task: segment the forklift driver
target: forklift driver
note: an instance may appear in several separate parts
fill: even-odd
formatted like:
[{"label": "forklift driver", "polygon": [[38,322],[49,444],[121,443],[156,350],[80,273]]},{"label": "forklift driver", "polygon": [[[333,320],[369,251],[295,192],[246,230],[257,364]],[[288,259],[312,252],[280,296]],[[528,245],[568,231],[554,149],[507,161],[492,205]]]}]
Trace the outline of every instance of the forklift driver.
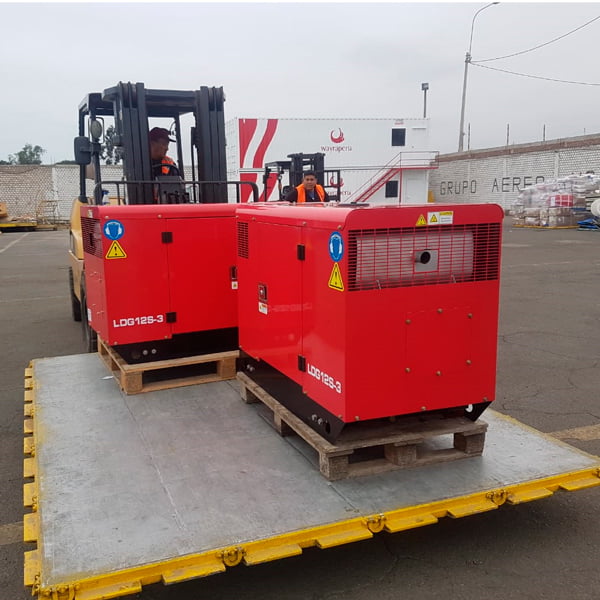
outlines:
[{"label": "forklift driver", "polygon": [[303,180],[301,184],[291,190],[285,197],[285,201],[296,203],[313,202],[328,202],[329,198],[327,193],[322,186],[317,183],[317,177],[315,171],[305,171],[303,175]]},{"label": "forklift driver", "polygon": [[150,154],[152,165],[152,172],[154,178],[165,175],[173,175],[178,176],[179,172],[174,161],[166,155],[169,146],[169,142],[176,141],[169,137],[169,131],[164,128],[156,127],[149,131]]}]

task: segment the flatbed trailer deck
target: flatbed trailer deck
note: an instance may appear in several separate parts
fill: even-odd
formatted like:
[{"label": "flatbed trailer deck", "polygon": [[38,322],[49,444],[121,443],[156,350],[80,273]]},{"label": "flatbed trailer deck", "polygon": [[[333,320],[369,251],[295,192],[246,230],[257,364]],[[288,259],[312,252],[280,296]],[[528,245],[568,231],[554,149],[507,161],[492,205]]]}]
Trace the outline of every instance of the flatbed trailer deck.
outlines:
[{"label": "flatbed trailer deck", "polygon": [[169,584],[218,573],[241,563],[251,565],[301,554],[304,548],[315,546],[323,549],[369,538],[382,531],[396,532],[435,523],[444,516],[457,518],[547,497],[560,490],[571,491],[600,485],[600,459],[488,409],[484,416],[489,425],[483,456],[330,482],[319,473],[312,450],[298,437],[280,437],[261,416],[257,406],[242,403],[235,380],[126,396],[97,354],[84,354],[34,360],[26,373],[25,412],[25,507],[25,541],[36,542],[36,549],[25,554],[25,582],[39,598],[90,600],[113,598],[139,592],[144,585],[159,582]]},{"label": "flatbed trailer deck", "polygon": [[23,221],[0,221],[0,232],[19,231],[35,231],[38,227],[37,222]]}]

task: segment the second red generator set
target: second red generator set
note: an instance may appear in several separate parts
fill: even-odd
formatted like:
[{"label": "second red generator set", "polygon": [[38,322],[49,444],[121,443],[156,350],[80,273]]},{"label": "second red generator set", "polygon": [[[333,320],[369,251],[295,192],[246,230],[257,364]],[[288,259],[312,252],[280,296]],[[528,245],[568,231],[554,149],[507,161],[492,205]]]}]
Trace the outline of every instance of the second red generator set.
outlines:
[{"label": "second red generator set", "polygon": [[347,424],[425,412],[460,412],[476,420],[495,397],[500,260],[503,211],[498,205],[428,205],[399,207],[297,206],[260,204],[238,207],[237,248],[239,291],[239,340],[245,372],[278,400],[329,440],[334,442]]},{"label": "second red generator set", "polygon": [[237,349],[236,221],[234,204],[175,204],[171,205],[82,206],[81,215],[85,270],[87,317],[90,325],[107,344],[114,347],[130,362],[134,362]]}]

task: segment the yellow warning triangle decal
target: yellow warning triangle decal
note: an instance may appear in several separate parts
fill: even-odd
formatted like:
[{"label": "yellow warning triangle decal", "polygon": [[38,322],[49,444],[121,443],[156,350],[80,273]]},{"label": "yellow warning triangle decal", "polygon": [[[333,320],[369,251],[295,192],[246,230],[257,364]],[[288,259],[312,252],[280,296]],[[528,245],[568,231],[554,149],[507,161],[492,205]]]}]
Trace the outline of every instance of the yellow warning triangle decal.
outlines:
[{"label": "yellow warning triangle decal", "polygon": [[338,263],[336,262],[333,266],[332,272],[329,281],[329,287],[340,291],[344,291],[344,287],[342,278]]},{"label": "yellow warning triangle decal", "polygon": [[110,259],[127,258],[127,256],[120,244],[115,239],[112,243],[106,255],[105,259]]},{"label": "yellow warning triangle decal", "polygon": [[430,220],[431,223],[437,223],[438,221],[436,214],[432,214]]},{"label": "yellow warning triangle decal", "polygon": [[427,222],[423,214],[421,214],[418,219],[416,223],[416,226],[423,226],[427,225]]}]

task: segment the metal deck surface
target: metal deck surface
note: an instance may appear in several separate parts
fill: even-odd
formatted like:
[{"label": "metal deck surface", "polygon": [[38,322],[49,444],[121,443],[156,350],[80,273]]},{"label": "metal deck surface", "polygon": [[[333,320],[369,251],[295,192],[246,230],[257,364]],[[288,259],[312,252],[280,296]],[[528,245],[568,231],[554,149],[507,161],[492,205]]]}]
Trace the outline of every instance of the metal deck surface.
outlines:
[{"label": "metal deck surface", "polygon": [[[247,565],[300,553],[308,545],[330,546],[368,537],[383,528],[364,521],[364,536],[360,532],[360,519],[386,515],[389,524],[404,515],[403,510],[430,504],[431,519],[419,514],[412,527],[435,522],[435,515],[461,516],[486,510],[477,494],[484,493],[493,501],[499,490],[512,490],[514,503],[534,499],[552,494],[557,489],[576,489],[600,483],[600,460],[488,409],[483,418],[489,425],[483,456],[329,483],[313,464],[312,450],[296,437],[282,438],[260,417],[256,406],[242,403],[235,382],[212,383],[129,396],[124,395],[97,355],[85,354],[32,361],[32,378],[34,466],[35,491],[37,512],[25,516],[30,536],[37,541],[37,550],[26,559],[26,581],[36,592],[76,583],[81,591],[74,598],[101,598],[111,580],[101,580],[117,572],[128,573],[116,583],[126,594],[153,580],[176,581],[220,571],[244,558]],[[160,577],[144,568],[148,565],[163,565]],[[227,562],[227,548],[235,548],[239,555]],[[326,529],[336,523],[351,524],[339,530]],[[262,542],[253,559],[253,542]],[[202,555],[183,564],[177,560]],[[296,538],[291,534],[316,530]],[[456,499],[471,497],[458,505]],[[539,479],[547,482],[531,487]]]}]

